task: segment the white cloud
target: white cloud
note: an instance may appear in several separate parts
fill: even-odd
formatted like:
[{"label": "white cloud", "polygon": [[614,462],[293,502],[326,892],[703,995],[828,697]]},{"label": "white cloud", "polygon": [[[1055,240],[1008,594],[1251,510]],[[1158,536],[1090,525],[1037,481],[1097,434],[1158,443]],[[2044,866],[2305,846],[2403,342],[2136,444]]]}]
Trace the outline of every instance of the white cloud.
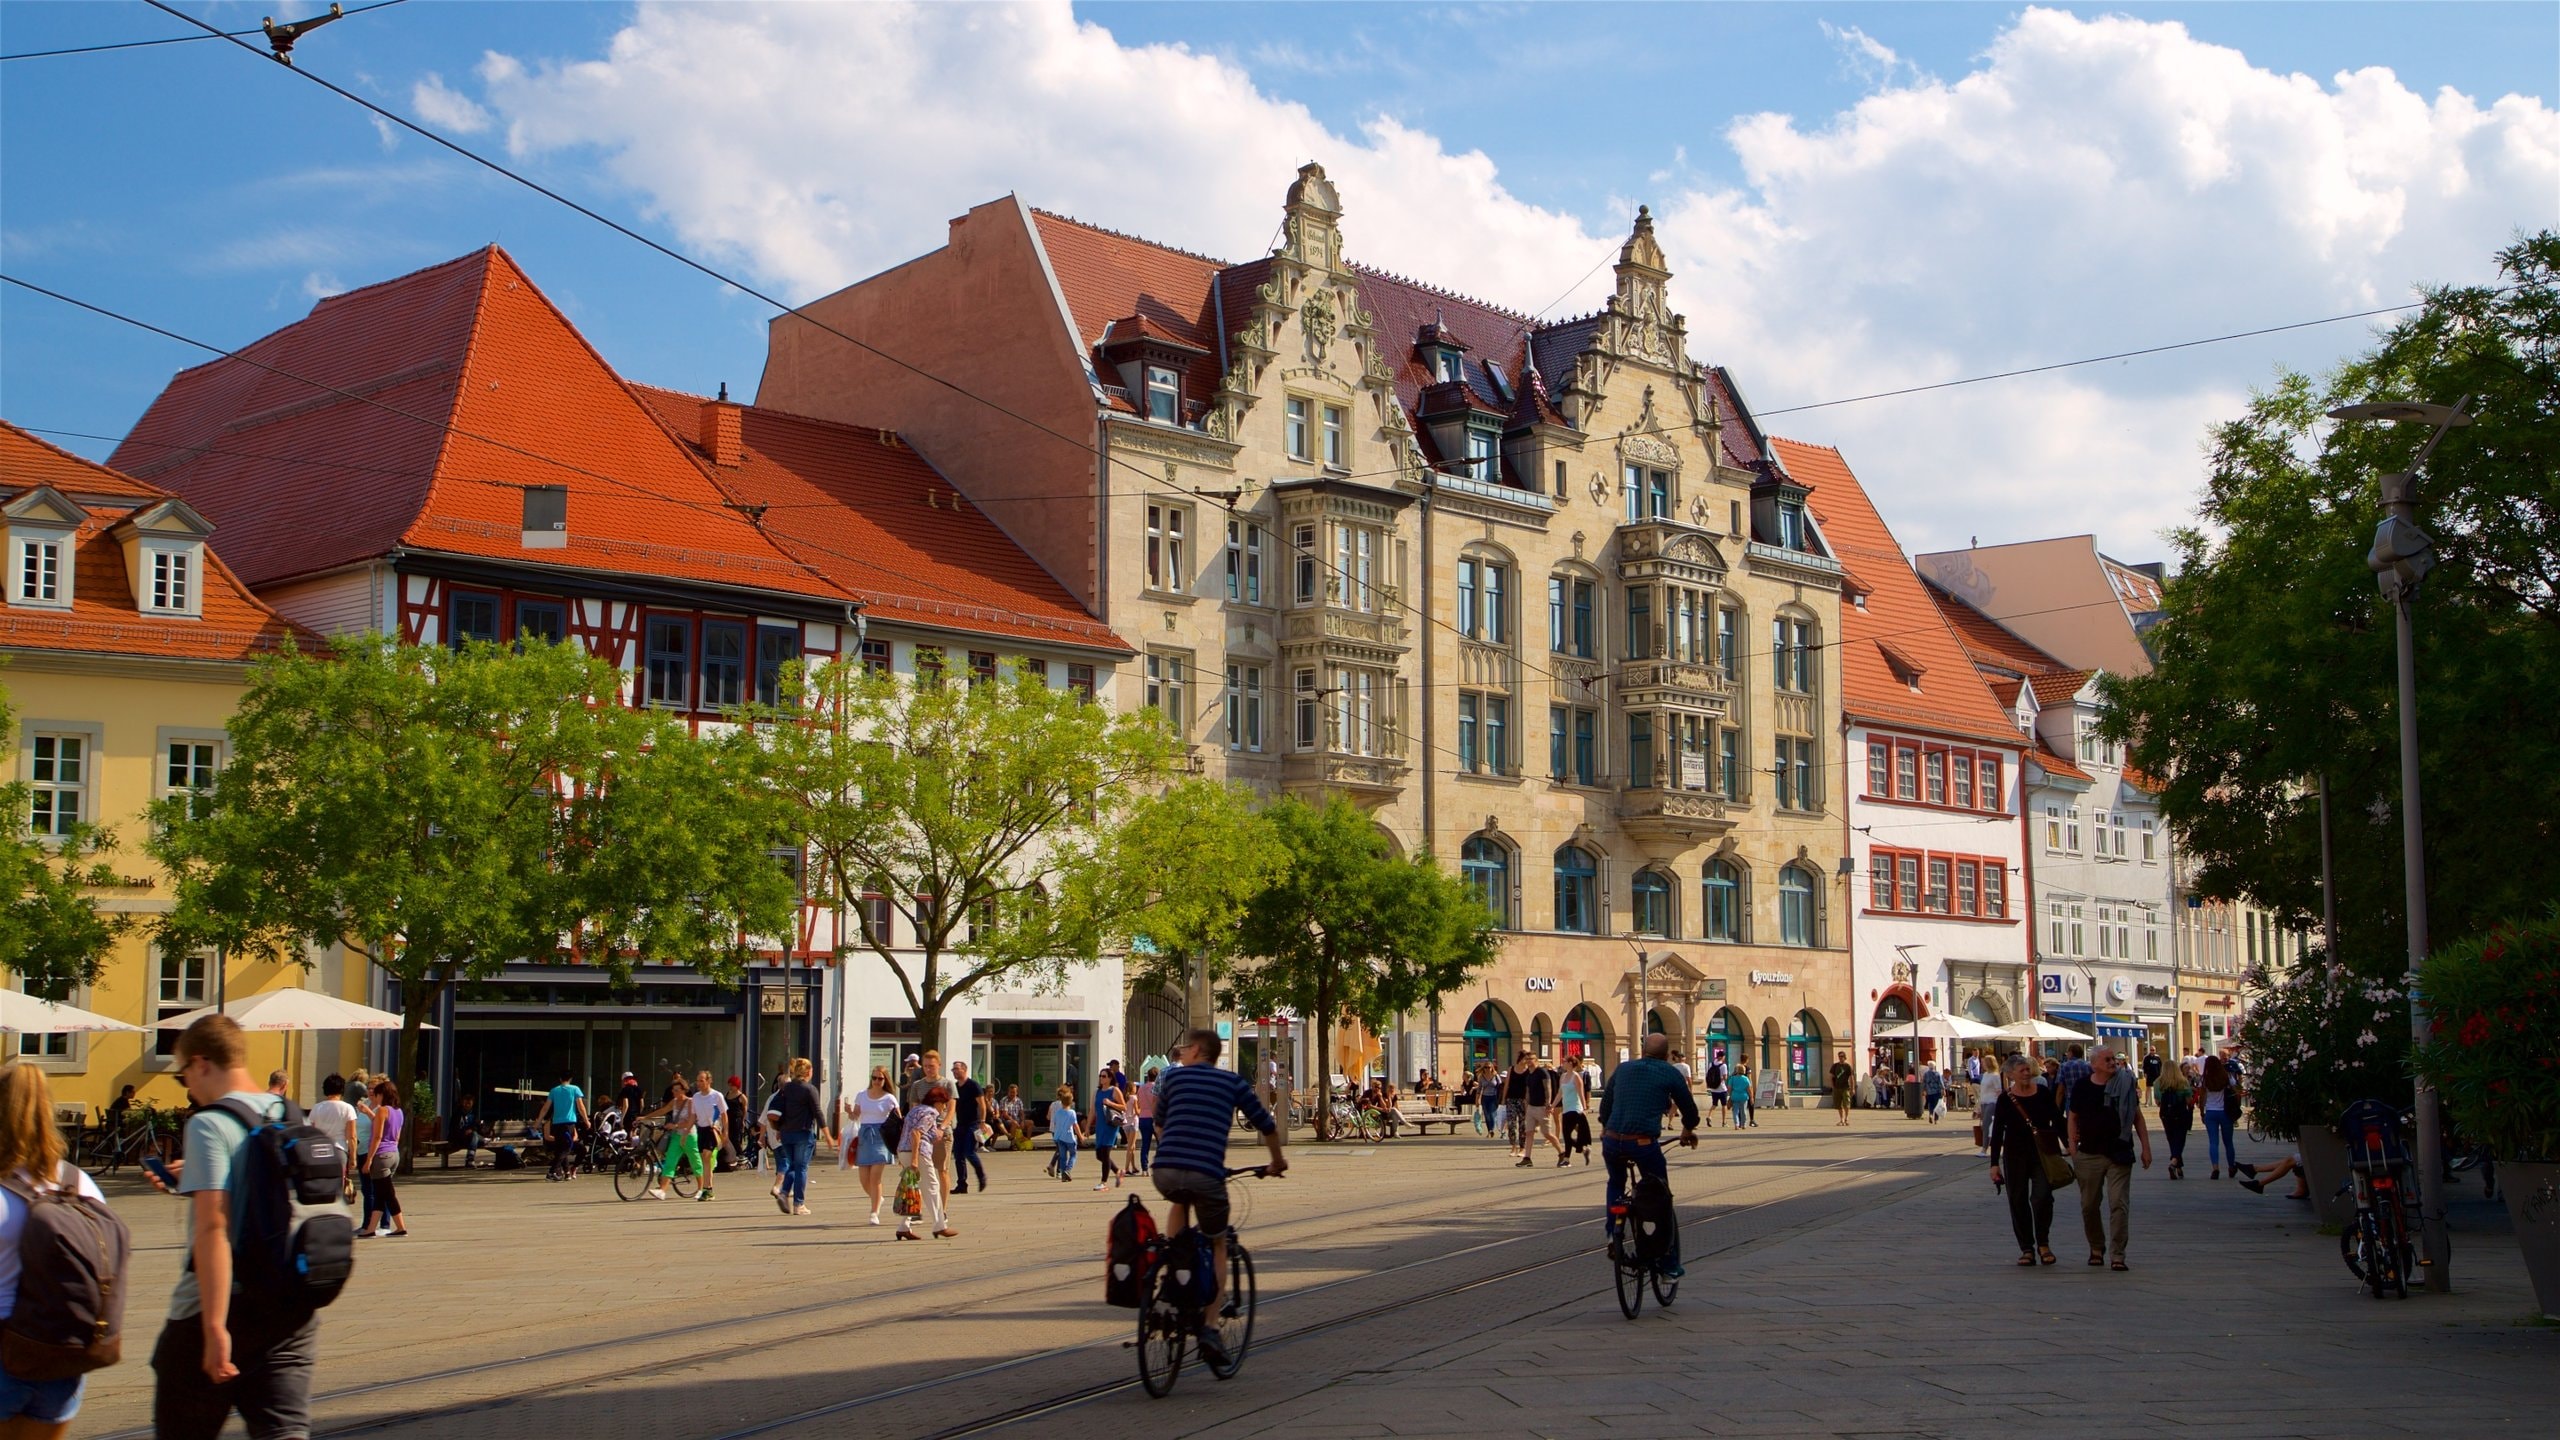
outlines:
[{"label": "white cloud", "polygon": [[1893,79],[1906,65],[1898,53],[1860,28],[1835,26],[1828,20],[1819,23],[1823,34],[1841,49],[1844,67],[1870,85],[1880,85]]},{"label": "white cloud", "polygon": [[315,301],[344,293],[349,287],[333,273],[321,271],[312,271],[304,277],[301,288],[304,295]]},{"label": "white cloud", "polygon": [[397,149],[402,132],[381,116],[368,116],[378,138],[378,142],[383,153],[388,154]]},{"label": "white cloud", "polygon": [[493,122],[489,112],[469,97],[447,86],[439,74],[430,71],[412,90],[412,108],[418,120],[428,127],[453,133],[472,134],[487,130]]},{"label": "white cloud", "polygon": [[[1883,40],[1844,28],[1831,33],[1875,73],[1875,91],[1836,116],[1745,116],[1717,135],[1664,127],[1663,148],[1729,145],[1746,179],[1739,189],[1704,189],[1680,176],[1628,176],[1652,192],[1697,355],[1732,367],[1760,406],[1781,407],[2393,303],[2418,282],[2475,279],[2513,229],[2552,223],[2560,182],[2560,123],[2544,101],[2417,95],[2381,68],[2317,79],[2268,72],[2171,24],[2026,10],[1952,83],[1916,74]],[[940,244],[948,218],[1007,191],[1101,224],[1242,261],[1264,250],[1295,166],[1319,158],[1342,189],[1353,258],[1528,310],[1584,308],[1606,289],[1606,272],[1559,296],[1618,240],[1635,194],[1604,216],[1578,217],[1533,205],[1506,188],[1495,160],[1382,115],[1343,135],[1259,86],[1235,61],[1171,45],[1133,46],[1052,6],[646,7],[591,60],[484,59],[478,76],[516,154],[590,149],[681,244],[743,270],[791,300],[820,294]],[[2318,365],[2361,344],[2362,326],[1777,418],[1773,429],[1844,448],[1912,548],[2083,530],[2137,559],[2191,509],[2203,433],[2280,361]]]}]

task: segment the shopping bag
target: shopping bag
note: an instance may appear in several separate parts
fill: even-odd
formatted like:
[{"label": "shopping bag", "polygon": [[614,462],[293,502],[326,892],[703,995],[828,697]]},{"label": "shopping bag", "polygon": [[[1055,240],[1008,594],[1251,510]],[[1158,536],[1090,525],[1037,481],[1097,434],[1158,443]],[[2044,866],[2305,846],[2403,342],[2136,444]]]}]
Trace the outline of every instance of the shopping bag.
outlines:
[{"label": "shopping bag", "polygon": [[922,1212],[920,1171],[911,1165],[902,1168],[895,1196],[895,1214],[909,1218],[919,1217]]}]

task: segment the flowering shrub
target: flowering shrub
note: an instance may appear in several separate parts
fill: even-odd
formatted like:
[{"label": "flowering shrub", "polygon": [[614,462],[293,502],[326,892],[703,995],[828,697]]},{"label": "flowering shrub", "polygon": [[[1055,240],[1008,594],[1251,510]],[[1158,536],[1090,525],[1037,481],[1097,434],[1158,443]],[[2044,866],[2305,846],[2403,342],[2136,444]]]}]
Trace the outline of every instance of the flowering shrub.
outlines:
[{"label": "flowering shrub", "polygon": [[2396,979],[2375,978],[2313,956],[2280,978],[2271,978],[2262,967],[2249,975],[2250,1006],[2237,1036],[2248,1069],[2247,1097],[2260,1125],[2271,1134],[2292,1137],[2305,1128],[2329,1125],[2347,1105],[2365,1098],[2405,1098],[2411,1087],[2408,1068],[2410,1037],[2407,999]]},{"label": "flowering shrub", "polygon": [[2466,1139],[2492,1146],[2503,1159],[2560,1161],[2560,915],[2532,922],[2502,925],[2482,938],[2443,949],[2430,957],[2420,973],[2435,1037],[2416,1057],[2417,1065],[2439,1088],[2450,1120]]}]

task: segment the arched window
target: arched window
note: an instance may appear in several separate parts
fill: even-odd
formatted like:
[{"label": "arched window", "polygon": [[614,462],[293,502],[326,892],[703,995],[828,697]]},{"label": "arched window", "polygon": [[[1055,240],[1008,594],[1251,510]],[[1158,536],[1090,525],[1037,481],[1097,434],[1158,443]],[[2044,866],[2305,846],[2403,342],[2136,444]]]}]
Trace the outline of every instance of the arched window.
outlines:
[{"label": "arched window", "polygon": [[1636,873],[1632,886],[1634,931],[1641,935],[1668,937],[1676,934],[1673,900],[1673,883],[1670,876],[1658,870],[1648,869]]},{"label": "arched window", "polygon": [[1819,943],[1815,901],[1815,879],[1804,867],[1792,864],[1782,869],[1779,879],[1780,943],[1792,946],[1812,946]]},{"label": "arched window", "polygon": [[1819,1018],[1809,1011],[1798,1011],[1791,1023],[1787,1037],[1789,1086],[1796,1090],[1820,1089],[1827,1078],[1828,1068],[1823,1059],[1827,1039]]},{"label": "arched window", "polygon": [[1741,942],[1745,937],[1743,894],[1740,870],[1730,862],[1720,859],[1707,862],[1702,875],[1702,920],[1704,937],[1710,941]]},{"label": "arched window", "polygon": [[1490,1063],[1500,1069],[1507,1069],[1512,1062],[1514,1051],[1514,1029],[1509,1010],[1497,1002],[1485,1001],[1476,1006],[1469,1016],[1463,1033],[1470,1065],[1480,1062]]},{"label": "arched window", "polygon": [[1589,934],[1598,934],[1596,866],[1592,856],[1580,847],[1569,844],[1558,849],[1554,855],[1555,928],[1560,931]]},{"label": "arched window", "polygon": [[1581,1003],[1568,1013],[1561,1030],[1563,1057],[1569,1061],[1579,1061],[1586,1058],[1594,1058],[1606,1052],[1607,1031],[1605,1018],[1598,1008],[1588,1003]]},{"label": "arched window", "polygon": [[1713,1017],[1705,1034],[1703,1047],[1705,1059],[1711,1063],[1722,1063],[1730,1071],[1748,1072],[1752,1066],[1752,1031],[1747,1021],[1735,1010],[1725,1006]]},{"label": "arched window", "polygon": [[1502,842],[1489,836],[1479,835],[1468,840],[1461,849],[1462,878],[1486,905],[1499,928],[1514,929],[1515,918],[1512,913],[1511,852]]}]

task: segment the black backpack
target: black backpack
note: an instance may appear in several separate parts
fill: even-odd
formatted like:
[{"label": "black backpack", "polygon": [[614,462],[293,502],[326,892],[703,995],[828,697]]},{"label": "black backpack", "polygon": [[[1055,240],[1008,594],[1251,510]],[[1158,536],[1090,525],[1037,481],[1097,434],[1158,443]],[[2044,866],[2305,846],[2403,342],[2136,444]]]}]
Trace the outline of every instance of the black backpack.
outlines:
[{"label": "black backpack", "polygon": [[1145,1303],[1149,1268],[1148,1248],[1159,1232],[1149,1209],[1133,1194],[1113,1217],[1107,1229],[1105,1295],[1106,1303],[1119,1308],[1139,1308]]},{"label": "black backpack", "polygon": [[246,1102],[227,1097],[210,1108],[241,1122],[249,1132],[234,1156],[233,1190],[239,1195],[232,1236],[235,1283],[242,1297],[287,1315],[309,1314],[334,1302],[352,1273],[354,1221],[343,1196],[349,1165],[341,1140],[308,1124],[292,1101],[285,1099],[283,1119],[271,1121]]},{"label": "black backpack", "polygon": [[1629,1219],[1638,1255],[1647,1260],[1656,1260],[1669,1253],[1676,1243],[1677,1227],[1676,1213],[1669,1188],[1665,1182],[1648,1176],[1640,1176],[1635,1180],[1628,1199]]},{"label": "black backpack", "polygon": [[39,1192],[13,1174],[0,1182],[26,1210],[18,1240],[20,1270],[14,1310],[0,1330],[0,1363],[12,1377],[33,1382],[61,1381],[116,1364],[121,1358],[121,1323],[128,1284],[130,1236],[127,1226],[102,1202],[80,1194],[81,1173],[66,1160],[57,1176],[62,1189]]}]

